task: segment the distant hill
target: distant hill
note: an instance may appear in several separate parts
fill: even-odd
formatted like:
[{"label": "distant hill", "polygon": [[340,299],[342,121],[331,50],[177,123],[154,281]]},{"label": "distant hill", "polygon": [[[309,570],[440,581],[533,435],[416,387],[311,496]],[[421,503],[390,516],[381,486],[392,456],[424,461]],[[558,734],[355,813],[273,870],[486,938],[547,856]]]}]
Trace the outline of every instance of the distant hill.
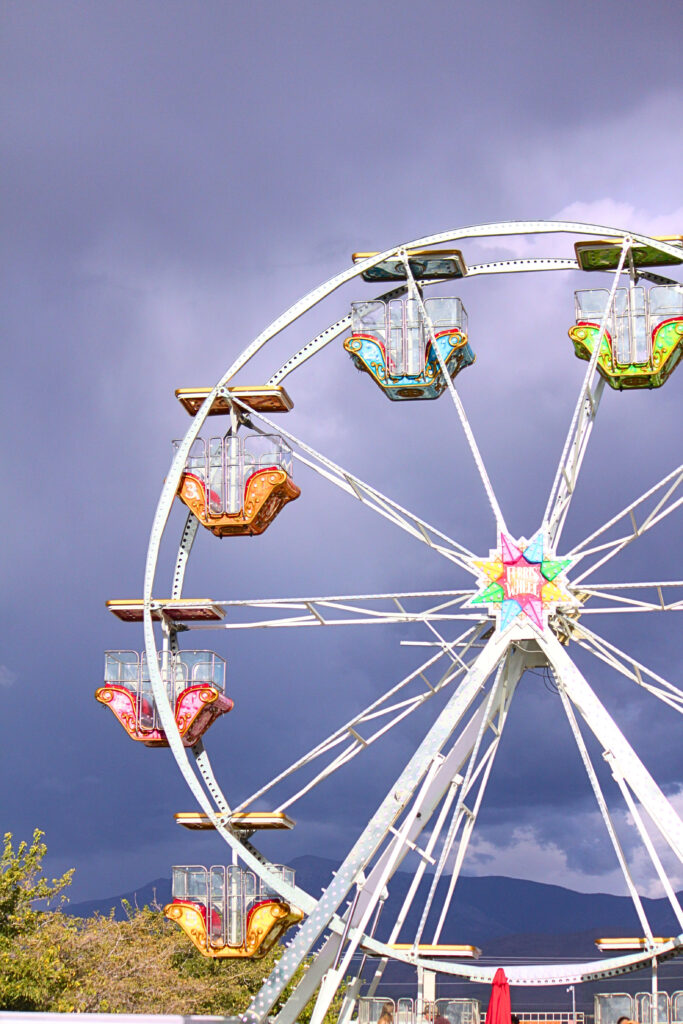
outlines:
[{"label": "distant hill", "polygon": [[[600,935],[632,935],[641,933],[630,898],[599,893],[591,894],[579,893],[561,886],[499,876],[460,877],[453,906],[440,941],[473,943],[483,949],[483,963],[499,963],[600,958],[593,941]],[[66,912],[80,917],[113,912],[118,919],[124,919],[123,899],[136,906],[155,903],[163,906],[171,897],[171,880],[161,877],[130,892],[71,905]],[[576,991],[577,1009],[592,1014],[594,992],[614,990],[633,992],[650,989],[649,969],[615,979],[579,985]],[[571,1006],[565,986],[513,989],[513,1010],[567,1010]],[[327,885],[338,865],[332,860],[306,855],[292,860],[298,884],[316,898]],[[415,994],[415,971],[406,964],[391,963],[384,976],[379,994],[396,997]],[[409,872],[398,872],[392,881],[390,898],[380,920],[377,937],[385,939],[412,878]],[[467,996],[480,999],[486,1006],[491,988],[440,975],[437,984],[437,996]],[[673,936],[678,930],[667,900],[642,900],[655,933]],[[663,991],[683,988],[678,960],[660,966],[660,985]],[[415,933],[420,911],[419,898],[408,917],[402,938],[407,941]],[[425,888],[432,879],[427,875]]]},{"label": "distant hill", "polygon": [[126,901],[133,906],[158,905],[162,906],[171,901],[171,880],[167,878],[158,878],[132,891],[99,899],[95,899],[67,905],[64,909],[67,914],[80,917],[90,917],[96,914],[107,915],[113,910],[116,920],[123,920],[126,916],[122,901]]},{"label": "distant hill", "polygon": [[[592,942],[599,935],[640,934],[641,930],[630,897],[598,893],[592,894],[578,893],[562,886],[497,876],[462,876],[442,938],[443,942],[468,942],[482,947],[487,955],[541,955],[586,956],[596,952]],[[140,906],[156,903],[162,906],[171,899],[170,879],[158,878],[130,892],[70,905],[66,912],[78,916],[114,913],[120,920],[124,915],[122,900]],[[298,883],[313,896],[318,896],[327,885],[338,865],[333,860],[312,856],[302,856],[292,861]],[[378,929],[378,938],[386,939],[398,905],[402,902],[412,878],[409,872],[397,872],[392,882],[390,896]],[[656,934],[676,934],[678,929],[667,899],[643,899],[644,907]],[[420,915],[419,896],[406,920],[404,937],[414,934]],[[432,879],[428,874],[424,882],[425,892]],[[560,944],[550,940],[553,936],[562,937]]]},{"label": "distant hill", "polygon": [[[442,937],[443,942],[467,942],[493,949],[505,949],[507,937],[543,936],[544,941],[550,935],[575,936],[574,945],[583,947],[575,955],[594,953],[593,940],[600,935],[640,935],[641,929],[630,897],[598,893],[580,893],[562,886],[500,876],[460,876],[451,912]],[[297,872],[297,882],[314,897],[328,884],[337,865],[331,860],[305,855],[290,862]],[[667,899],[643,899],[643,905],[656,934],[677,934],[679,930]],[[397,872],[392,881],[390,896],[378,929],[378,937],[386,938],[398,904],[402,903],[413,876],[407,872]],[[418,923],[421,910],[419,893],[406,921],[405,936],[413,936]],[[431,885],[431,875],[426,875],[420,893]],[[586,934],[591,934],[590,949],[586,949]]]}]

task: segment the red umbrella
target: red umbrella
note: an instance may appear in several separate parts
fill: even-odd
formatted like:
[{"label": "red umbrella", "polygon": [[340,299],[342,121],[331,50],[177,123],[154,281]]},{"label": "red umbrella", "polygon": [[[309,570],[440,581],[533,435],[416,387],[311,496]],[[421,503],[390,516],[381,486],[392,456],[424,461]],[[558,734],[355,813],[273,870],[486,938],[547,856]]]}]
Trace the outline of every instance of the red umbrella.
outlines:
[{"label": "red umbrella", "polygon": [[504,970],[500,967],[496,972],[493,981],[491,995],[486,1015],[486,1024],[511,1024],[511,1007],[509,987]]}]

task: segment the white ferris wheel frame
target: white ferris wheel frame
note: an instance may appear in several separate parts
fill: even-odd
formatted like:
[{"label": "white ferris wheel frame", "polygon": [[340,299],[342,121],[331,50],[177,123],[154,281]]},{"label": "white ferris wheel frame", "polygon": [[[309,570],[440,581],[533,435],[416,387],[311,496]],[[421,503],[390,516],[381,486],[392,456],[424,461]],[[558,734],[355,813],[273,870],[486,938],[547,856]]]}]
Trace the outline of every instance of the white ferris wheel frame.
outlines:
[{"label": "white ferris wheel frame", "polygon": [[[278,809],[284,809],[368,746],[441,689],[451,684],[449,699],[319,900],[281,878],[250,842],[240,838],[226,823],[231,809],[213,773],[201,740],[192,749],[194,769],[181,739],[159,670],[152,616],[153,593],[161,542],[186,460],[216,397],[222,396],[239,406],[227,383],[269,341],[338,288],[390,257],[401,259],[406,271],[406,283],[388,293],[391,297],[408,293],[418,301],[479,474],[499,533],[506,525],[461,401],[445,366],[407,259],[407,250],[478,238],[563,233],[623,239],[620,261],[612,282],[613,296],[633,242],[650,245],[669,255],[680,256],[680,250],[660,240],[610,227],[572,222],[527,221],[482,225],[423,237],[368,257],[315,289],[283,313],[240,354],[206,398],[177,449],[162,490],[151,531],[144,576],[143,613],[146,656],[159,717],[177,765],[200,806],[233,852],[272,889],[305,912],[305,919],[241,1021],[251,1024],[263,1021],[309,952],[326,936],[314,960],[275,1021],[290,1024],[321,986],[311,1024],[320,1024],[357,950],[380,958],[371,995],[389,958],[489,984],[496,968],[420,957],[419,947],[436,886],[455,848],[448,894],[433,941],[437,944],[517,683],[527,667],[549,666],[647,941],[645,950],[591,962],[510,966],[507,977],[512,985],[568,984],[620,974],[683,950],[683,913],[639,810],[642,806],[660,837],[683,864],[683,823],[553,632],[527,625],[490,633],[490,612],[466,607],[475,590],[216,602],[224,607],[245,607],[259,618],[207,628],[248,629],[422,623],[433,633],[426,662],[246,801],[242,808],[301,767],[333,754],[316,776]],[[590,584],[591,573],[683,504],[683,464],[568,553],[576,561],[595,560],[572,580],[597,606],[581,609],[581,614],[683,611],[683,581],[665,581],[614,585]],[[576,712],[600,743],[678,921],[681,934],[665,943],[654,939],[579,728]],[[472,575],[473,553],[262,415],[248,409],[250,419],[287,438],[297,460]],[[595,369],[609,309],[608,305],[582,386],[541,525],[554,549],[562,532],[605,385]],[[560,608],[554,622],[575,642],[683,714],[683,691],[615,647]],[[410,850],[418,852],[421,862],[388,943],[372,938],[387,883]],[[398,950],[393,946],[428,863],[437,867],[413,949]],[[466,276],[578,269],[576,259],[532,258],[500,261],[470,267]],[[267,383],[275,385],[350,327],[350,314],[333,324],[289,358]],[[171,598],[179,598],[199,521],[190,513],[183,529],[174,571]],[[344,1001],[339,1024],[348,1022],[361,983],[358,972]],[[463,621],[464,633],[448,643],[439,632],[439,623]],[[441,804],[436,824],[424,849],[419,844],[421,833]],[[431,683],[426,675],[443,658],[448,667]],[[400,691],[418,679],[426,687],[409,697]],[[166,644],[177,645],[172,625],[162,621]],[[603,539],[624,522],[628,531],[615,539]],[[669,280],[642,271],[638,276],[655,281]],[[357,730],[368,725],[376,731],[365,737]],[[441,838],[439,861],[433,855]],[[355,886],[355,897],[343,908]]]}]

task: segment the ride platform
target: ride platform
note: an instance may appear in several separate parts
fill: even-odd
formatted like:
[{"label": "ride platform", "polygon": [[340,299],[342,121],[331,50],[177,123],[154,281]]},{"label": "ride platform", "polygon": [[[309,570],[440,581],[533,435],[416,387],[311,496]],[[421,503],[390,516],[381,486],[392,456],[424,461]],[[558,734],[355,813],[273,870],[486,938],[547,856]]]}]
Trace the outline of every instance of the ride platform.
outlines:
[{"label": "ride platform", "polygon": [[[645,937],[603,937],[595,940],[595,945],[601,952],[624,951],[638,951],[650,948],[650,940]],[[674,941],[674,937],[653,937],[652,941],[656,947]]]},{"label": "ride platform", "polygon": [[478,959],[481,955],[481,949],[473,945],[465,944],[420,944],[416,947],[410,943],[389,943],[389,948],[402,953],[416,951],[418,956],[423,957],[467,959]]},{"label": "ride platform", "polygon": [[[234,386],[227,389],[230,394],[256,412],[273,413],[284,413],[293,409],[293,401],[283,386],[264,385],[256,387]],[[213,389],[208,387],[201,388],[182,388],[175,391],[176,398],[191,416],[195,416]],[[213,401],[208,414],[210,416],[230,414],[232,404],[224,395],[218,395]]]},{"label": "ride platform", "polygon": [[[467,268],[461,250],[452,249],[450,250],[408,250],[408,262],[414,279],[424,281],[429,280],[458,279],[466,276]],[[363,272],[361,277],[368,283],[406,281],[406,272],[404,264],[398,256],[394,256]],[[358,263],[377,255],[377,252],[358,252],[352,254],[353,263]]]},{"label": "ride platform", "polygon": [[[152,602],[152,619],[157,622],[165,618],[174,622],[219,621],[224,618],[224,612],[222,608],[209,599],[183,599],[157,599]],[[106,606],[116,617],[125,622],[143,622],[144,603],[143,599],[114,599],[106,601]]]},{"label": "ride platform", "polygon": [[[219,815],[230,828],[237,832],[243,832],[251,834],[256,831],[291,830],[296,823],[284,812],[260,811],[234,812],[224,817]],[[208,830],[215,830],[214,824],[206,814],[201,812],[179,812],[174,815],[176,822],[180,825],[191,830],[203,831]]]},{"label": "ride platform", "polygon": [[[580,269],[588,272],[616,270],[620,260],[623,243],[623,238],[581,241],[575,243],[575,253]],[[651,246],[637,243],[631,247],[634,268],[645,270],[656,267],[680,265],[683,261],[683,236],[656,236],[657,240],[682,248],[680,259]]]}]

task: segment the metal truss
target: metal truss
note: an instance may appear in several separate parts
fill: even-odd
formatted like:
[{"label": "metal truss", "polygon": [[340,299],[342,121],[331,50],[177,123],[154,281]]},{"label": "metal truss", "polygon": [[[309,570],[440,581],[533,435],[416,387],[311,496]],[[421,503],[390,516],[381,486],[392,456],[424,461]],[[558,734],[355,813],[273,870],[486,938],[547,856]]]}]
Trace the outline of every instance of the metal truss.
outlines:
[{"label": "metal truss", "polygon": [[[387,258],[405,256],[405,250],[486,237],[564,232],[598,237],[624,235],[621,269],[630,243],[648,243],[673,256],[680,251],[666,243],[599,225],[532,221],[486,225],[432,235],[395,247],[352,266],[294,304],[252,342],[221,377],[194,418],[172,461],[152,524],[143,586],[145,646],[156,706],[173,755],[193,795],[235,855],[268,886],[308,915],[242,1019],[244,1024],[262,1023],[306,956],[322,941],[315,959],[277,1017],[277,1024],[294,1024],[299,1013],[320,987],[312,1024],[319,1024],[356,951],[431,969],[476,981],[490,982],[495,968],[451,961],[421,960],[417,943],[404,952],[373,937],[387,885],[409,851],[418,856],[420,878],[441,852],[443,876],[450,856],[454,855],[447,900],[449,905],[498,746],[510,701],[522,672],[541,657],[551,666],[601,811],[602,806],[575,712],[599,740],[664,887],[667,877],[639,812],[640,806],[676,856],[683,859],[683,824],[555,636],[535,631],[531,644],[490,629],[490,621],[463,611],[472,590],[222,602],[231,617],[224,629],[365,624],[421,624],[433,634],[434,655],[252,796],[242,807],[302,769],[318,771],[280,805],[286,808],[446,687],[446,703],[319,899],[283,881],[259,851],[224,824],[229,810],[202,743],[184,749],[157,665],[157,650],[151,612],[161,543],[185,462],[217,395],[231,396],[227,385],[266,344],[338,288]],[[676,510],[683,500],[675,494],[683,480],[682,465],[571,551],[573,559],[597,559],[570,583],[583,603],[578,613],[681,611],[680,583],[593,585],[583,581],[631,542]],[[298,460],[470,574],[472,552],[258,413],[247,413],[292,442]],[[557,544],[569,508],[602,394],[601,382],[594,380],[599,342],[588,368],[544,517],[553,543]],[[582,964],[516,965],[508,971],[510,982],[521,985],[569,984],[591,978],[610,977],[683,950],[683,934],[653,949]],[[600,638],[560,607],[552,626],[680,711],[682,697],[677,689]],[[468,275],[575,269],[575,260],[504,260],[469,268]],[[341,334],[351,323],[346,316],[297,351],[270,379],[275,385]],[[457,392],[442,367],[499,529],[505,523]],[[172,596],[180,597],[198,521],[187,518],[174,570]],[[447,622],[472,617],[474,622],[456,640],[446,640],[440,631]],[[604,540],[628,516],[634,532]],[[391,931],[395,942],[408,910],[405,905]],[[412,276],[389,297],[416,288]],[[178,644],[173,628],[166,624],[165,643]],[[345,1024],[354,1000],[348,999],[341,1018]],[[437,940],[445,921],[446,907],[436,927]],[[437,845],[450,837],[448,855]],[[358,980],[349,990],[357,995]],[[409,895],[415,899],[419,881]]]},{"label": "metal truss", "polygon": [[[414,941],[414,948],[417,952],[441,878],[445,870],[456,840],[460,836],[451,870],[447,893],[442,903],[440,915],[432,939],[433,944],[438,944],[452,900],[455,888],[476,821],[509,710],[511,699],[525,666],[524,659],[520,657],[512,658],[512,651],[508,650],[505,661],[500,666],[496,680],[491,690],[484,717],[468,760],[463,780],[449,828],[444,840],[440,856]],[[481,751],[487,729],[493,731],[493,737],[488,747]],[[474,800],[470,806],[465,803],[475,783]]]},{"label": "metal truss", "polygon": [[568,633],[577,644],[642,688],[646,690],[675,710],[683,713],[683,690],[676,686],[588,628],[583,623],[579,624],[563,617],[562,622]]},{"label": "metal truss", "polygon": [[[579,475],[599,408],[605,385],[605,381],[601,377],[596,381],[591,380],[584,388],[577,415],[560,464],[560,473],[554,485],[545,515],[547,524],[548,537],[552,547],[556,549],[577,484]],[[600,346],[596,344],[596,353]]]},{"label": "metal truss", "polygon": [[[473,588],[458,590],[318,597],[276,598],[217,601],[213,603],[236,615],[240,612],[260,617],[216,623],[198,621],[187,625],[190,630],[246,630],[250,629],[366,625],[387,625],[460,621],[478,622],[482,619],[481,611],[461,611],[476,592]],[[262,617],[265,610],[274,613],[266,618]]]},{"label": "metal truss", "polygon": [[473,575],[471,560],[475,556],[465,547],[340,466],[262,414],[251,411],[241,403],[237,402],[250,416],[266,424],[271,432],[275,432],[287,439],[293,447],[293,456],[300,462],[389,521],[403,529],[415,538]]},{"label": "metal truss", "polygon": [[679,860],[683,863],[683,822],[648,772],[618,727],[556,637],[539,635],[538,643],[559,679],[566,693],[606,752],[610,753],[622,776],[647,812],[653,823]]},{"label": "metal truss", "polygon": [[628,785],[614,758],[610,755],[605,756],[611,765],[613,775],[621,791],[630,814],[653,865],[679,925],[683,933],[683,911],[658,854]]},{"label": "metal truss", "polygon": [[[479,652],[485,623],[462,634],[455,641],[423,663],[386,692],[328,736],[267,783],[240,803],[236,810],[246,810],[264,795],[280,785],[290,776],[338,750],[319,772],[292,796],[277,806],[278,811],[286,810],[318,784],[364,751],[425,703],[467,671]],[[449,655],[450,663],[437,679],[430,681],[427,673],[445,656]],[[403,693],[401,701],[394,698],[413,685],[418,684],[418,692],[408,696]],[[462,652],[453,653],[458,646]]]},{"label": "metal truss", "polygon": [[[595,555],[601,556],[578,575],[573,577],[572,584],[575,588],[630,544],[660,523],[683,504],[683,494],[677,495],[683,483],[683,464],[681,464],[577,545],[567,554],[575,560],[588,558]],[[603,540],[596,544],[598,540],[611,530],[620,527],[626,519],[629,524],[629,531],[609,540]],[[637,521],[637,513],[643,515],[642,521]]]},{"label": "metal truss", "polygon": [[575,489],[581,467],[588,445],[604,388],[604,381],[601,377],[596,381],[598,360],[621,273],[631,246],[631,239],[627,235],[623,241],[619,263],[601,321],[591,358],[589,362],[550,494],[543,521],[552,549],[556,549]]},{"label": "metal truss", "polygon": [[[658,942],[653,936],[652,930],[634,881],[625,855],[608,810],[606,802],[578,725],[574,711],[561,678],[555,673],[559,693],[594,793],[630,894],[647,943],[648,951],[652,954],[653,992],[656,994],[658,953]],[[604,756],[611,766],[613,776],[622,794],[632,821],[636,827],[665,892],[682,933],[683,929],[683,910],[670,882],[628,785],[619,760],[611,750],[604,750]]]},{"label": "metal truss", "polygon": [[579,592],[581,601],[591,599],[605,603],[597,607],[588,604],[582,608],[581,615],[641,612],[666,612],[683,610],[683,581],[663,581],[661,582],[642,582],[581,585]]},{"label": "metal truss", "polygon": [[432,348],[437,358],[444,379],[457,412],[464,433],[496,522],[496,529],[498,534],[506,528],[504,518],[490,480],[463,405],[436,340],[434,326],[427,312],[421,293],[416,284],[405,249],[400,249],[399,255],[405,270],[410,296],[417,303],[423,323],[425,324]]},{"label": "metal truss", "polygon": [[[565,271],[578,269],[577,261],[573,259],[549,258],[530,258],[524,259],[507,260],[469,266],[467,273],[468,278],[482,275],[559,270]],[[285,362],[269,379],[268,384],[279,385],[291,373],[351,327],[352,323],[352,315],[348,314],[319,334]],[[404,295],[408,289],[404,286],[378,296],[381,300],[387,301]],[[423,283],[422,288],[445,282],[441,281],[429,281]],[[667,283],[668,279],[661,278],[659,283]]]},{"label": "metal truss", "polygon": [[654,945],[652,931],[639,894],[632,877],[630,869],[607,806],[605,798],[578,724],[574,710],[561,678],[553,672],[561,700],[594,794],[618,861],[623,874],[642,929],[651,946]]}]

